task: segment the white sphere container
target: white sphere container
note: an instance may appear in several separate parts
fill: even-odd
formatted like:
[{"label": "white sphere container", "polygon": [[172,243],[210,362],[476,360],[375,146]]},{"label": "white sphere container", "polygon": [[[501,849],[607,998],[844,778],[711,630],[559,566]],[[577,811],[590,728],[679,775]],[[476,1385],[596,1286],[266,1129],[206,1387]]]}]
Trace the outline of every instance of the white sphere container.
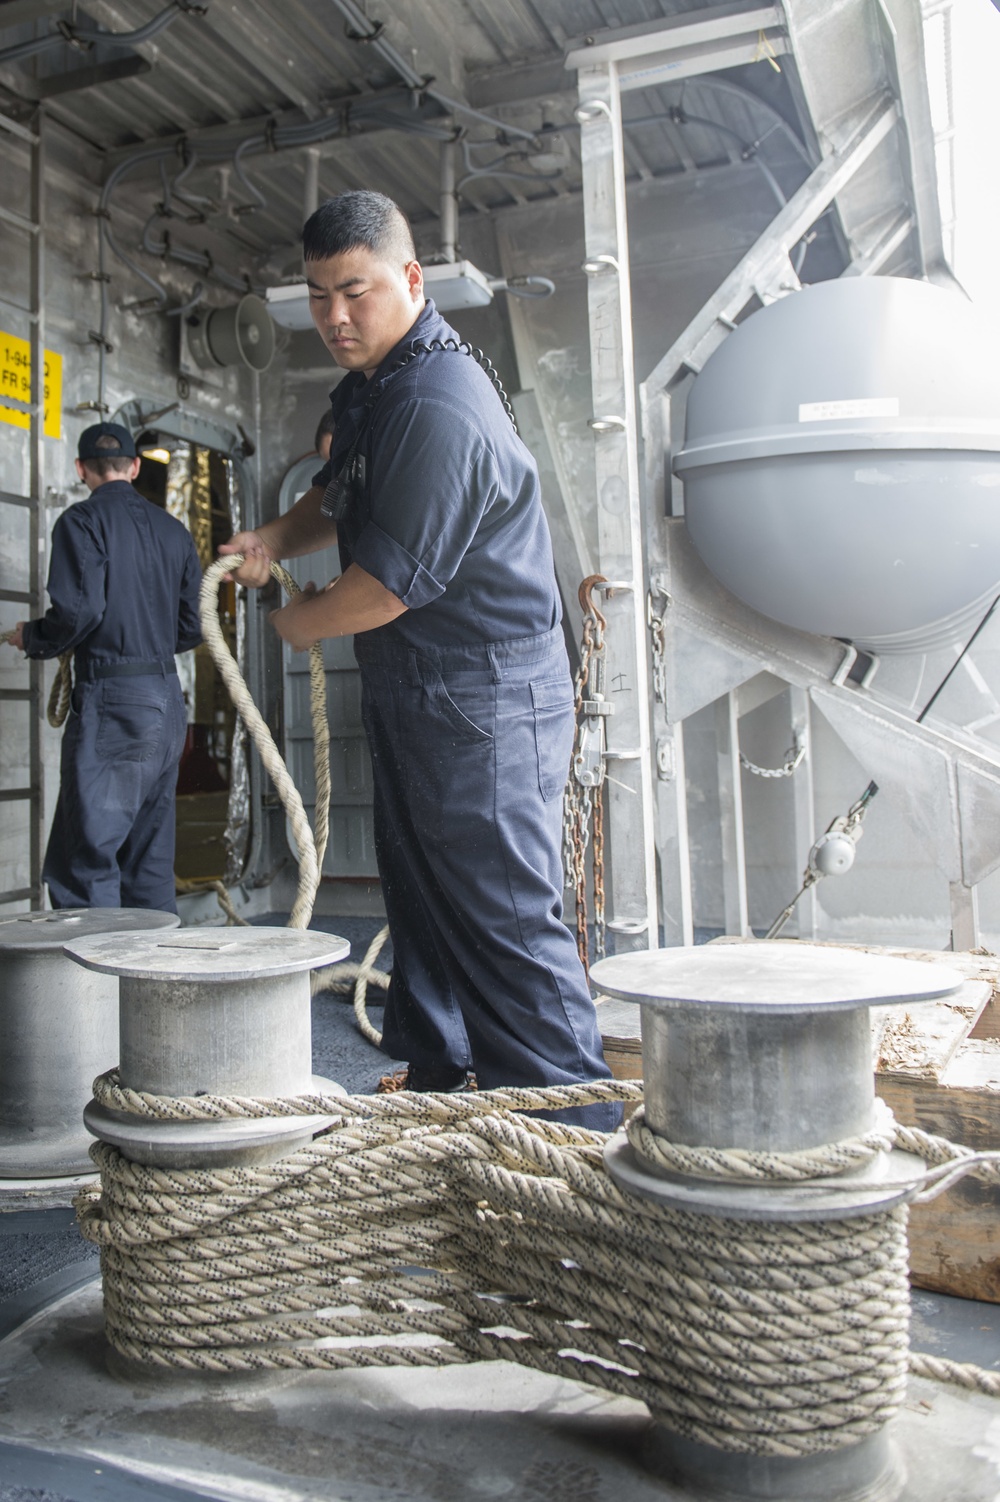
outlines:
[{"label": "white sphere container", "polygon": [[686,524],[702,560],[732,593],[767,617],[808,632],[841,638],[878,652],[919,652],[966,638],[1000,588],[1000,360],[976,309],[961,294],[913,280],[874,277],[835,280],[804,289],[752,314],[715,352],[691,387],[684,446],[673,466],[684,483]]}]

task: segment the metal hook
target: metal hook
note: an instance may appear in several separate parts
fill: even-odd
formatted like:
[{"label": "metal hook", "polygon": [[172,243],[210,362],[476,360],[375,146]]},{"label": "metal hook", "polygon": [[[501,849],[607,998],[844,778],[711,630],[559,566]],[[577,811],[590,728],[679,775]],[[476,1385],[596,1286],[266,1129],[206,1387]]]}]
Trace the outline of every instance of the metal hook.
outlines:
[{"label": "metal hook", "polygon": [[581,608],[585,616],[589,615],[593,617],[602,632],[605,630],[607,622],[605,617],[593,599],[593,590],[598,587],[607,583],[606,577],[598,574],[586,577],[581,583],[578,590],[578,597]]}]

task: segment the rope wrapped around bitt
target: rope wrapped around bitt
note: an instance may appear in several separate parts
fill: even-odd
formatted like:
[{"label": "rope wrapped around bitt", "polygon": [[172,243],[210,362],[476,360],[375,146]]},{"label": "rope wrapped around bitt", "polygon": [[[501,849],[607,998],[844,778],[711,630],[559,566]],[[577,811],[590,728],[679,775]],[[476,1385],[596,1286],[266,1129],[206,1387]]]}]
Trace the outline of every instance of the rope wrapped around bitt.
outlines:
[{"label": "rope wrapped around bitt", "polygon": [[[203,1097],[179,1100],[137,1095],[106,1075],[95,1083],[95,1096],[105,1104],[160,1119],[217,1120],[233,1115],[325,1114],[333,1125],[308,1146],[275,1163],[255,1168],[171,1170],[131,1163],[104,1143],[92,1149],[103,1183],[76,1202],[84,1235],[101,1247],[108,1339],[121,1355],[145,1365],[214,1372],[396,1365],[437,1366],[499,1357],[641,1400],[671,1430],[727,1451],[797,1457],[842,1447],[877,1432],[898,1409],[906,1383],[908,1299],[905,1208],[848,1220],[772,1225],[679,1212],[620,1191],[603,1167],[604,1135],[519,1114],[600,1100],[640,1100],[641,1085],[614,1083],[456,1095],[320,1096],[264,1101]],[[990,1391],[979,1373],[936,1362],[934,1371]]]}]

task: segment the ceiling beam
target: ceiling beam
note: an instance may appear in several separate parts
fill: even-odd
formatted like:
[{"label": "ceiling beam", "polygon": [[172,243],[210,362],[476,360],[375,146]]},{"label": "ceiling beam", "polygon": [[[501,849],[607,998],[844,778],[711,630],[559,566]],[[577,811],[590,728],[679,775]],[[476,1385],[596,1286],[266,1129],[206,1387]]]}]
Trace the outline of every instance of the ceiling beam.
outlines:
[{"label": "ceiling beam", "polygon": [[152,66],[146,59],[139,56],[125,56],[100,64],[75,68],[64,72],[52,74],[39,79],[29,78],[18,80],[17,88],[23,98],[40,101],[151,72]]},{"label": "ceiling beam", "polygon": [[519,104],[523,105],[538,104],[561,96],[576,97],[576,81],[574,75],[567,70],[561,57],[542,59],[513,68],[503,67],[471,77],[466,88],[468,102],[475,108],[486,109]]},{"label": "ceiling beam", "polygon": [[[303,122],[301,111],[289,109],[185,131],[178,131],[109,149],[103,159],[110,166],[142,149],[153,146],[171,147],[187,143],[193,146],[223,141],[237,142],[245,137],[267,133],[272,129]],[[334,141],[395,130],[398,126],[381,122],[367,122],[353,114],[359,106],[373,105],[398,110],[411,120],[440,123],[443,111],[433,101],[425,101],[416,109],[411,108],[408,94],[393,86],[386,90],[323,101],[322,111],[332,122],[339,117],[344,125],[343,135],[329,137],[326,143],[318,143],[321,147]]]},{"label": "ceiling beam", "polygon": [[592,32],[570,46],[566,56],[566,68],[582,69],[602,65],[617,65],[619,86],[622,92],[654,86],[783,55],[791,50],[782,8],[773,4],[748,10],[740,6],[724,5],[670,17],[663,21]]}]

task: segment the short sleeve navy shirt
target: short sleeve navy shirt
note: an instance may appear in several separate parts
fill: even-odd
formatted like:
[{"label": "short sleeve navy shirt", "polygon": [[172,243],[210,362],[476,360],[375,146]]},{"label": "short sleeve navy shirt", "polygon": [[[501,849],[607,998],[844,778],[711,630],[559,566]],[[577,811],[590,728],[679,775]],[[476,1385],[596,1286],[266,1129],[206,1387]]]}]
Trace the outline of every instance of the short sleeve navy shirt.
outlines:
[{"label": "short sleeve navy shirt", "polygon": [[330,396],[337,426],[330,461],[314,479],[323,486],[340,470],[357,438],[366,469],[366,495],[351,504],[338,529],[342,566],[355,561],[409,607],[389,628],[417,647],[510,640],[551,631],[562,616],[535,460],[517,436],[491,379],[472,357],[453,351],[421,352],[400,371],[391,369],[414,341],[459,339],[429,301],[404,340],[390,353],[369,384],[359,372],[346,377]]}]

